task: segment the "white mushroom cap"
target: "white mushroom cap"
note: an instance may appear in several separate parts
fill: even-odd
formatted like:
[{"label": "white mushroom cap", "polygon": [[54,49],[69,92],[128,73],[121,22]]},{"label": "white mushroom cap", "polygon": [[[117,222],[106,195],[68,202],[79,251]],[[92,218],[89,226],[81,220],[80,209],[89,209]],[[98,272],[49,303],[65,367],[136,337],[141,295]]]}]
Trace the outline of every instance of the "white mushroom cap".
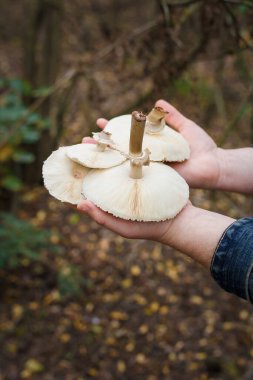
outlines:
[{"label": "white mushroom cap", "polygon": [[143,167],[143,176],[140,180],[129,177],[130,167],[129,161],[122,164],[122,165],[105,170],[93,170],[89,172],[83,184],[83,192],[86,198],[102,209],[118,217],[129,220],[146,221],[161,221],[175,217],[187,203],[189,196],[189,187],[183,178],[174,170],[168,166],[158,163],[151,163],[149,167]]},{"label": "white mushroom cap", "polygon": [[[171,128],[166,126],[159,132],[150,134],[145,132],[143,140],[143,149],[147,148],[152,152],[150,157],[151,161],[169,161],[167,162],[183,161],[189,158],[190,154],[190,150],[188,142],[184,139],[182,135]],[[128,151],[129,140],[131,124],[131,115],[124,115],[111,119],[106,126],[105,130],[111,133],[116,144],[119,149],[123,151]]]},{"label": "white mushroom cap", "polygon": [[97,144],[78,144],[68,147],[67,148],[67,156],[72,160],[80,164],[90,168],[109,168],[120,164],[126,160],[126,157],[125,157],[117,151],[107,148],[103,151],[97,151]]},{"label": "white mushroom cap", "polygon": [[84,178],[90,170],[70,160],[66,155],[67,147],[61,147],[50,155],[44,163],[43,168],[43,173],[44,185],[48,190],[51,195],[60,200],[64,202],[68,202],[72,204],[77,204],[85,198],[82,195],[82,187]]}]

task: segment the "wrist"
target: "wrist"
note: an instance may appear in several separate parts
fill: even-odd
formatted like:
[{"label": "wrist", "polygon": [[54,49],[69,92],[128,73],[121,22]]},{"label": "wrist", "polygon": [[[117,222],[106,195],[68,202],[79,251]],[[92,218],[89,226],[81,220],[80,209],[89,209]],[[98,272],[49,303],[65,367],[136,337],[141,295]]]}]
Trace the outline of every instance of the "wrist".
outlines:
[{"label": "wrist", "polygon": [[156,240],[162,244],[171,245],[174,239],[173,238],[178,232],[182,230],[183,225],[188,222],[194,213],[194,210],[198,210],[189,200],[188,202],[181,212],[175,217],[174,218],[167,221],[167,224],[165,232],[163,231],[162,235],[159,236]]},{"label": "wrist", "polygon": [[219,190],[223,190],[226,188],[224,188],[227,182],[227,178],[229,170],[229,159],[228,150],[226,150],[222,148],[217,148],[217,152],[218,168],[219,168],[217,180],[215,184],[214,189]]},{"label": "wrist", "polygon": [[253,194],[253,168],[252,164],[253,156],[253,148],[224,149],[218,148],[217,153],[218,157],[219,173],[218,179],[215,186],[215,189],[227,191],[231,191],[238,192],[246,194]]},{"label": "wrist", "polygon": [[171,220],[166,232],[160,237],[159,241],[176,249],[187,255],[207,268],[209,267],[216,247],[221,236],[224,231],[235,219],[195,207],[190,202],[175,219]]}]

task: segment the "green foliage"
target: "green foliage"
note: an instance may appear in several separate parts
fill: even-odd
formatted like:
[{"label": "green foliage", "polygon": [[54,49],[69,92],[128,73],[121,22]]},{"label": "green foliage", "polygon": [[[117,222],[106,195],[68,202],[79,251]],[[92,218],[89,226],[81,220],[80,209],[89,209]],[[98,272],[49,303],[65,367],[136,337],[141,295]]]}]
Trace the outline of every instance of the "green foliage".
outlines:
[{"label": "green foliage", "polygon": [[30,260],[38,260],[41,249],[48,247],[50,232],[43,230],[37,230],[30,224],[17,218],[13,215],[9,213],[0,213],[0,268],[2,269],[18,267],[21,263],[22,259],[26,258]]},{"label": "green foliage", "polygon": [[[19,219],[10,213],[2,213],[0,215],[0,269],[4,270],[15,269],[23,265],[23,263],[40,262],[42,250],[49,250],[56,253],[59,253],[59,246],[53,245],[50,241],[51,232],[47,230],[41,230],[37,229],[27,222]],[[64,267],[56,270],[56,285],[60,293],[63,298],[79,295],[83,286],[87,284],[82,275],[78,267],[65,261]]]},{"label": "green foliage", "polygon": [[[30,110],[25,104],[24,99],[28,97],[34,97],[40,95],[40,89],[33,91],[30,85],[25,81],[17,79],[12,79],[0,78],[0,165],[2,166],[0,174],[0,187],[1,187],[13,192],[19,191],[22,187],[22,180],[16,173],[15,168],[17,164],[22,164],[26,165],[32,163],[36,157],[30,151],[29,147],[39,141],[41,133],[44,129],[50,128],[50,121],[42,117],[37,113]],[[43,88],[41,92],[45,97],[45,89]],[[49,89],[46,89],[48,94]]]},{"label": "green foliage", "polygon": [[58,274],[58,286],[60,293],[63,297],[66,297],[80,294],[82,286],[83,286],[85,281],[79,270],[77,266],[71,265],[66,265]]}]

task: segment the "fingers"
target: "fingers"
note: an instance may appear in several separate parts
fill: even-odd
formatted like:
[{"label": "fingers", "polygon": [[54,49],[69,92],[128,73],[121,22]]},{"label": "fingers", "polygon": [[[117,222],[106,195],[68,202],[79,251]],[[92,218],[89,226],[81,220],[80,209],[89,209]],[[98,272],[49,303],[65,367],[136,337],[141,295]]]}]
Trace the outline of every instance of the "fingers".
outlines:
[{"label": "fingers", "polygon": [[99,128],[104,129],[105,127],[108,122],[108,120],[103,118],[98,118],[96,123]]},{"label": "fingers", "polygon": [[155,105],[156,106],[164,108],[165,110],[169,112],[168,115],[166,115],[165,119],[168,124],[173,128],[178,131],[181,132],[185,129],[185,127],[191,123],[188,119],[184,116],[174,107],[170,104],[164,100],[158,100]]},{"label": "fingers", "polygon": [[82,139],[82,143],[96,144],[95,140],[93,138],[89,137],[85,137]]},{"label": "fingers", "polygon": [[161,225],[155,222],[135,222],[121,219],[117,218],[112,215],[108,213],[103,211],[97,207],[90,201],[83,201],[76,206],[78,210],[87,214],[96,222],[101,225],[126,238],[133,238],[131,239],[140,238],[144,238],[151,239],[157,235],[155,234],[161,234],[162,230]]},{"label": "fingers", "polygon": [[[103,118],[99,118],[96,123],[99,128],[104,129],[106,125],[108,122],[108,120]],[[96,144],[96,143],[93,138],[89,137],[85,137],[82,139],[82,143],[85,143]]]},{"label": "fingers", "polygon": [[101,225],[121,235],[121,236],[130,238],[133,237],[134,233],[132,223],[128,221],[117,218],[110,214],[102,210],[95,206],[92,202],[88,201],[83,201],[76,206],[78,210],[87,214],[96,222]]}]

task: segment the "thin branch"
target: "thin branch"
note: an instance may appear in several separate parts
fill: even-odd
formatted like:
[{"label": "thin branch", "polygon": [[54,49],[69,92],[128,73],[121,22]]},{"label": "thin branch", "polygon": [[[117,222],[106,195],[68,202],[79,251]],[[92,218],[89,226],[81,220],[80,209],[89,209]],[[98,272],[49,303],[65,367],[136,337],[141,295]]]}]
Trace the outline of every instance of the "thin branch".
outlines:
[{"label": "thin branch", "polygon": [[243,99],[239,107],[236,111],[235,114],[232,119],[227,125],[225,128],[224,132],[220,139],[218,143],[218,146],[222,147],[226,141],[229,135],[233,130],[240,120],[245,114],[246,111],[248,107],[253,94],[253,83],[251,83],[248,92]]},{"label": "thin branch", "polygon": [[222,3],[222,4],[228,15],[229,15],[233,25],[236,38],[238,43],[242,42],[247,49],[253,52],[253,47],[250,45],[248,43],[245,39],[241,34],[240,27],[239,29],[238,21],[235,15],[228,5],[226,4],[225,0],[223,0]]},{"label": "thin branch", "polygon": [[178,2],[177,0],[177,2],[169,1],[167,0],[167,5],[173,7],[184,7],[192,5],[199,2],[203,2],[203,0],[191,0]]},{"label": "thin branch", "polygon": [[240,6],[241,5],[245,5],[250,8],[253,8],[253,6],[252,2],[247,1],[243,2],[245,1],[235,0],[222,0],[223,2],[228,3],[232,5]]},{"label": "thin branch", "polygon": [[113,43],[107,46],[99,52],[95,58],[95,63],[103,59],[110,54],[113,50],[122,45],[141,35],[152,29],[162,23],[164,20],[162,16],[160,16],[156,18],[156,19],[146,23],[137,28],[133,30],[133,32],[118,39]]}]

